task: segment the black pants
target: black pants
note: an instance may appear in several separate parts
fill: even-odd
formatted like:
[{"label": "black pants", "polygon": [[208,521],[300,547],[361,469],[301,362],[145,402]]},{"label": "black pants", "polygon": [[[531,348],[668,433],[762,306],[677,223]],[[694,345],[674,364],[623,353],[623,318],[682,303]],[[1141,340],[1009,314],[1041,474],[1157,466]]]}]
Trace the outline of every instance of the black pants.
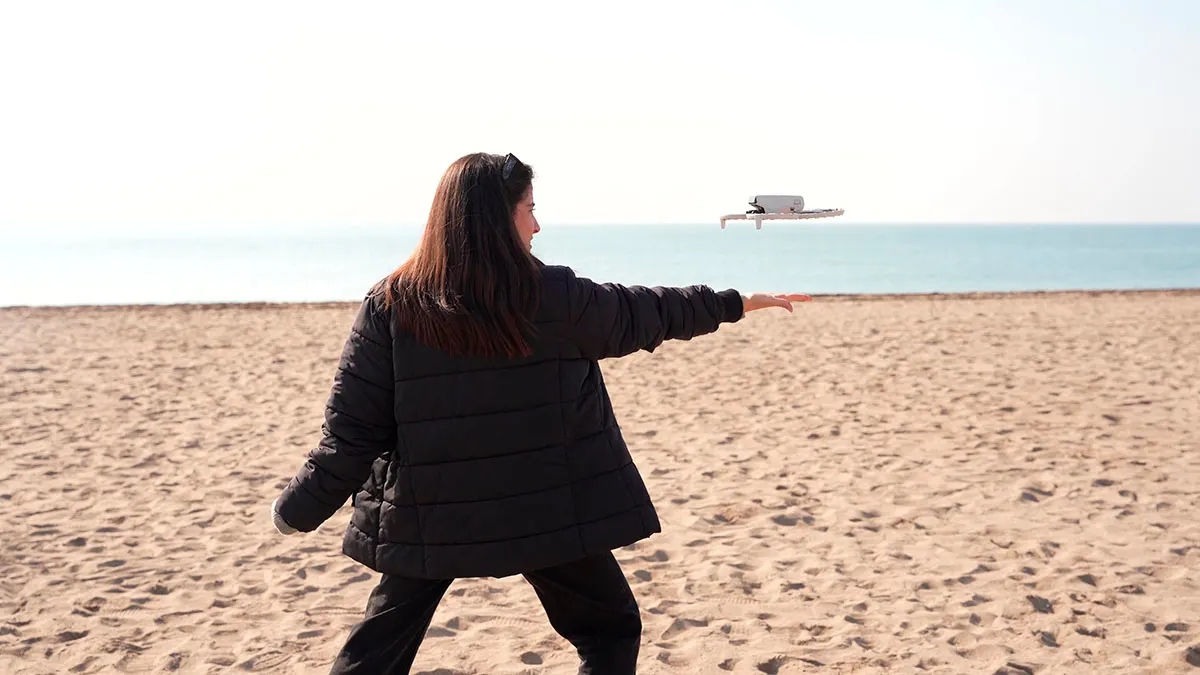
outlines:
[{"label": "black pants", "polygon": [[[611,552],[562,565],[524,574],[525,579],[533,586],[554,629],[574,645],[582,661],[579,675],[623,675],[635,673],[641,633],[639,609],[621,568]],[[408,674],[438,604],[453,580],[430,580],[384,575],[369,598],[364,620],[354,627],[332,667],[331,675],[401,675]]]}]

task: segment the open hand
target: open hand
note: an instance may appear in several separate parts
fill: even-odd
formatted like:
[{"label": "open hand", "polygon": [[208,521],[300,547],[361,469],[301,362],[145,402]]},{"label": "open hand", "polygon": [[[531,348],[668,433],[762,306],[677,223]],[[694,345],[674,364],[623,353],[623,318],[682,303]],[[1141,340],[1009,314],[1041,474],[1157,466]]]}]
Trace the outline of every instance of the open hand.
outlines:
[{"label": "open hand", "polygon": [[743,307],[745,313],[770,307],[781,307],[790,312],[793,312],[792,302],[806,302],[812,300],[811,296],[803,294],[780,294],[754,293],[749,295],[743,295]]}]

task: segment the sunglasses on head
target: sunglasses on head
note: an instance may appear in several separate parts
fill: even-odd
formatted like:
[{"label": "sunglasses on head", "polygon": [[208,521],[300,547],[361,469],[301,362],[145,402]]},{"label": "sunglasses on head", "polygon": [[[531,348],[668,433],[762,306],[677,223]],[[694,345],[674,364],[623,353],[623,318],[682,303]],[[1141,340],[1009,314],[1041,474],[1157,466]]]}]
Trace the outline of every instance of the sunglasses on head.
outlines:
[{"label": "sunglasses on head", "polygon": [[513,170],[520,161],[516,156],[511,153],[506,155],[502,171],[502,180],[508,180]]}]

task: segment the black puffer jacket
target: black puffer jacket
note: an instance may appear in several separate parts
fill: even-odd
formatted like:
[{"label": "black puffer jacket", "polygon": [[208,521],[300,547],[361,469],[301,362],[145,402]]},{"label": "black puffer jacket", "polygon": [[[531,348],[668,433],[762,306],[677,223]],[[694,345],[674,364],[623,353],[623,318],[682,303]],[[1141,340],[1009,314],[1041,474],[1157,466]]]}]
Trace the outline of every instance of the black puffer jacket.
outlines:
[{"label": "black puffer jacket", "polygon": [[379,572],[420,578],[499,577],[549,566],[625,546],[661,530],[658,517],[617,425],[597,360],[655,348],[666,339],[687,339],[715,331],[720,324],[742,318],[742,298],[735,289],[718,293],[707,287],[651,288],[592,283],[563,267],[545,266],[532,357],[511,360],[454,357],[417,343],[412,335],[395,329],[376,296],[368,296],[358,313],[343,352],[326,409],[322,440],[278,500],[278,514],[298,531],[313,531],[352,496],[355,508],[342,545],[345,554]]}]

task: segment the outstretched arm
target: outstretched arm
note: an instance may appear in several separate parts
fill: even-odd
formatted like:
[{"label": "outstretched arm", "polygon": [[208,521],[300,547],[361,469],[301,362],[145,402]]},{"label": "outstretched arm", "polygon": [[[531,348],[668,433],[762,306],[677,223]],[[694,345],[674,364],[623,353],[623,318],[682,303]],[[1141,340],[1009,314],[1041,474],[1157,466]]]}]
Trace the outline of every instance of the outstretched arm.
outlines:
[{"label": "outstretched arm", "polygon": [[386,320],[369,296],[362,304],[344,346],[325,411],[321,442],[309,454],[307,460],[273,505],[273,518],[278,529],[285,534],[290,529],[306,532],[314,530],[344,504],[347,499],[365,483],[375,459],[388,450],[395,433],[394,403],[394,382],[390,330]]},{"label": "outstretched arm", "polygon": [[665,287],[626,286],[612,283],[601,284],[570,273],[567,278],[570,307],[569,327],[573,340],[587,358],[595,360],[626,355],[638,350],[654,351],[663,341],[674,339],[686,340],[716,331],[721,323],[739,321],[744,313],[742,296],[735,290],[715,291],[707,286]]}]

